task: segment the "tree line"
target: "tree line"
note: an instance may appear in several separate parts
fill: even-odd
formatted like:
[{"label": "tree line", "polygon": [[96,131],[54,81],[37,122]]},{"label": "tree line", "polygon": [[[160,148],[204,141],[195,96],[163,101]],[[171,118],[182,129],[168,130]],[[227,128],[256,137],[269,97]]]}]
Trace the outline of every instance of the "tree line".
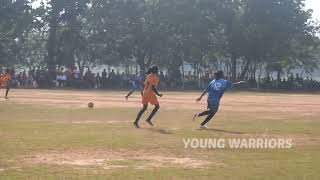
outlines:
[{"label": "tree line", "polygon": [[143,72],[152,65],[156,65],[172,74],[183,69],[185,63],[189,64],[197,75],[207,69],[223,69],[233,79],[242,79],[249,76],[255,78],[263,73],[276,72],[278,77],[295,69],[299,69],[310,72],[318,68],[320,55],[319,25],[312,18],[312,11],[304,8],[304,0],[51,0],[43,1],[38,7],[33,7],[34,0],[0,0],[0,63],[2,67],[26,67],[44,65],[53,73],[58,65],[71,68],[76,65],[82,73],[85,67],[101,65],[120,66],[138,66]]}]

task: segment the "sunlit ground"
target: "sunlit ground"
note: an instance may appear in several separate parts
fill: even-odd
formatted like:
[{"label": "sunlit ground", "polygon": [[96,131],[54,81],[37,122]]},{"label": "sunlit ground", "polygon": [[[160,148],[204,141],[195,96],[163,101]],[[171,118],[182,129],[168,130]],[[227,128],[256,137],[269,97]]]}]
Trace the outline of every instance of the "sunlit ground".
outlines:
[{"label": "sunlit ground", "polygon": [[[134,129],[131,123],[135,118],[137,112],[141,106],[138,92],[127,103],[124,99],[126,92],[92,91],[29,90],[13,90],[9,100],[0,99],[0,179],[244,179],[286,179],[290,180],[299,179],[320,179],[320,95],[293,94],[237,93],[226,93],[221,103],[220,110],[209,126],[209,130],[197,130],[202,119],[192,122],[192,114],[205,109],[205,99],[200,104],[193,101],[200,94],[193,92],[167,92],[160,102],[161,108],[154,120],[155,126],[150,128],[144,121],[145,115],[141,121],[142,129]],[[293,140],[293,147],[289,149],[235,149],[185,148],[183,140],[190,138],[222,138],[226,139],[235,138],[277,138]],[[85,106],[90,100],[95,103],[95,109],[89,109]]]}]

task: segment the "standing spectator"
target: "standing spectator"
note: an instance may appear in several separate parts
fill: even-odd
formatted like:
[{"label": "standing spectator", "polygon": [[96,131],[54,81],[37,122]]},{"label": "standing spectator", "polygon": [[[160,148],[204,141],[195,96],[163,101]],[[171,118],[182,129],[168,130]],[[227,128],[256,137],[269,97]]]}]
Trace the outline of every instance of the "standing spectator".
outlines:
[{"label": "standing spectator", "polygon": [[29,67],[29,72],[28,70],[27,77],[28,77],[27,80],[27,87],[30,88],[32,87],[33,83],[33,75],[31,67]]},{"label": "standing spectator", "polygon": [[116,84],[116,74],[113,68],[112,70],[109,74],[108,80],[109,78],[109,82],[113,87],[117,87],[118,84]]},{"label": "standing spectator", "polygon": [[80,78],[80,73],[78,69],[77,68],[76,66],[73,71],[73,77],[75,80],[79,80]]},{"label": "standing spectator", "polygon": [[34,80],[36,81],[36,85],[39,86],[40,78],[40,67],[37,67],[36,71],[35,72],[35,76]]},{"label": "standing spectator", "polygon": [[56,78],[58,83],[58,87],[65,87],[65,84],[67,80],[67,77],[65,72],[63,72],[63,67],[61,70],[57,72],[57,77]]},{"label": "standing spectator", "polygon": [[106,87],[107,77],[107,73],[105,68],[102,73],[102,77],[100,78],[102,78],[101,82],[102,80],[101,85],[102,83],[102,88],[105,88]]},{"label": "standing spectator", "polygon": [[187,80],[190,81],[193,79],[192,76],[191,71],[189,71],[186,77]]},{"label": "standing spectator", "polygon": [[89,78],[89,82],[90,88],[95,88],[95,74],[90,71]]},{"label": "standing spectator", "polygon": [[22,86],[25,87],[27,86],[27,83],[28,79],[25,69],[22,74]]},{"label": "standing spectator", "polygon": [[109,79],[114,80],[116,76],[114,69],[113,68],[109,75]]},{"label": "standing spectator", "polygon": [[98,72],[95,78],[95,82],[96,88],[99,88],[97,89],[102,88],[101,79],[100,75]]},{"label": "standing spectator", "polygon": [[83,79],[86,87],[89,88],[90,88],[90,80],[91,72],[89,68],[88,68],[85,74]]}]

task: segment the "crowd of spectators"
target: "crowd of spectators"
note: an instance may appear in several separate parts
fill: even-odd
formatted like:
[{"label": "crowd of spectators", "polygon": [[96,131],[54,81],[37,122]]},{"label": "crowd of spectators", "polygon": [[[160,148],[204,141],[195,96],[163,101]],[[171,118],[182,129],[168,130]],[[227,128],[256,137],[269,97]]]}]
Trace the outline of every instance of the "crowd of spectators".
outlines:
[{"label": "crowd of spectators", "polygon": [[[312,78],[299,76],[297,73],[295,77],[293,74],[289,74],[291,75],[287,78],[278,79],[268,76],[262,79],[261,86],[262,89],[274,89],[293,90],[291,89],[300,90],[320,90],[320,82],[315,80]],[[253,80],[249,80],[249,82],[251,82],[255,81],[254,78]]]},{"label": "crowd of spectators", "polygon": [[[143,79],[145,75],[140,72],[136,74],[132,74],[123,72],[121,73],[117,72],[113,69],[109,71],[105,69],[101,72],[93,72],[89,69],[86,69],[83,74],[76,68],[64,69],[66,68],[57,68],[54,73],[54,77],[50,79],[50,74],[46,68],[39,67],[33,68],[16,73],[12,71],[12,86],[18,88],[68,88],[91,89],[131,89],[131,82],[135,81],[135,79]],[[304,78],[296,74],[295,78],[292,73],[288,78],[278,79],[274,79],[273,77],[267,76],[258,81],[254,78],[244,78],[248,81],[246,88],[274,89],[291,90],[320,90],[320,82],[308,77]],[[212,76],[208,71],[199,77],[195,75],[190,71],[183,76],[181,72],[178,70],[166,74],[160,71],[159,75],[160,81],[160,88],[163,89],[177,90],[182,89],[191,90],[200,89],[204,89],[211,80]]]}]

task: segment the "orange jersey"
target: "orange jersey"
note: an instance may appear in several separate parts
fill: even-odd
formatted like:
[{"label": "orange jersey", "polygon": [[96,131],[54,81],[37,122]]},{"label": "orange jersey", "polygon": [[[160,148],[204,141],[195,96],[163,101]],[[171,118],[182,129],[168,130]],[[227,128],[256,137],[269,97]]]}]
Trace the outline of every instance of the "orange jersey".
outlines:
[{"label": "orange jersey", "polygon": [[145,82],[144,83],[144,88],[142,100],[142,104],[146,105],[147,104],[158,105],[159,103],[155,94],[153,91],[152,86],[157,86],[159,82],[159,79],[157,75],[155,74],[149,74],[146,78]]},{"label": "orange jersey", "polygon": [[7,73],[6,74],[0,75],[0,86],[2,86],[2,87],[7,85],[8,81],[12,80],[11,79],[11,75]]},{"label": "orange jersey", "polygon": [[153,86],[158,86],[159,80],[159,79],[156,74],[149,74],[146,78],[144,84],[144,89],[143,94],[147,94],[150,95],[154,93],[152,87]]}]

